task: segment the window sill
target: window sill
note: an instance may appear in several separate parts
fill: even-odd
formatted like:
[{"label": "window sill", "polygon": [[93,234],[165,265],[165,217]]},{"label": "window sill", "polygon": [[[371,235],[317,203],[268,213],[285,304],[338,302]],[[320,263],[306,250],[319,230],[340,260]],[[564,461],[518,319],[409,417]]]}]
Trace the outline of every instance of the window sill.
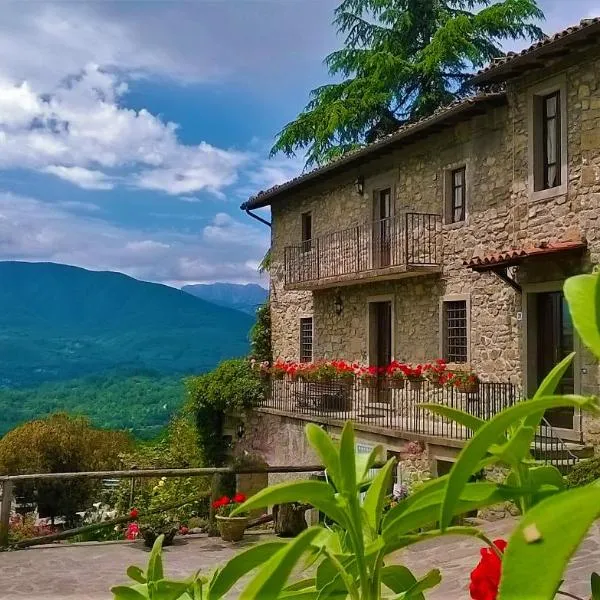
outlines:
[{"label": "window sill", "polygon": [[567,185],[562,185],[553,188],[531,192],[530,197],[531,202],[539,202],[561,196],[566,196],[568,191]]},{"label": "window sill", "polygon": [[443,225],[443,229],[447,231],[449,231],[459,229],[465,226],[466,226],[466,219],[462,221],[445,223]]}]

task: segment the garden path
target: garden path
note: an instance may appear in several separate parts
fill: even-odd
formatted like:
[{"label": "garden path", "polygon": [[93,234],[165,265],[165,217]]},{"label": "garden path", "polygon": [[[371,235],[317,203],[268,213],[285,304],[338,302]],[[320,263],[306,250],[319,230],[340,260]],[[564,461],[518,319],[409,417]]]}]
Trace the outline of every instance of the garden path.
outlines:
[{"label": "garden path", "polygon": [[[14,552],[0,553],[0,599],[23,600],[110,600],[109,588],[113,585],[126,582],[125,569],[130,564],[145,566],[148,555],[141,542],[62,544],[36,548]],[[481,544],[470,538],[447,537],[422,543],[398,553],[393,562],[402,562],[421,575],[436,566],[442,570],[443,583],[426,597],[435,600],[468,600],[468,575],[478,561]],[[227,560],[241,548],[268,538],[267,535],[247,534],[242,542],[235,544],[226,543],[217,538],[194,536],[184,538],[173,547],[165,549],[164,560],[167,576],[183,577],[198,569],[206,571]],[[600,570],[600,526],[595,525],[593,530],[571,563],[563,589],[584,598],[589,596],[589,578],[592,570]],[[492,538],[505,537],[515,523],[511,519],[488,524],[484,527]],[[233,599],[238,593],[231,593]]]}]

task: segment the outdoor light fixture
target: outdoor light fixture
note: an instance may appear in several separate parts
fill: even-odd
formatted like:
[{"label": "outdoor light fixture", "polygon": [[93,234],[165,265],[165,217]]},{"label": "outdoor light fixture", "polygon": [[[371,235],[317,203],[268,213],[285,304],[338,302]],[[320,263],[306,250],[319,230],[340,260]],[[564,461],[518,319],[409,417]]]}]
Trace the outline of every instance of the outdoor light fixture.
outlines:
[{"label": "outdoor light fixture", "polygon": [[360,177],[359,175],[355,181],[355,189],[357,193],[357,194],[362,196],[364,192],[364,177],[361,175]]},{"label": "outdoor light fixture", "polygon": [[341,295],[337,293],[334,299],[334,308],[336,315],[340,316],[342,314],[343,310],[343,301]]}]

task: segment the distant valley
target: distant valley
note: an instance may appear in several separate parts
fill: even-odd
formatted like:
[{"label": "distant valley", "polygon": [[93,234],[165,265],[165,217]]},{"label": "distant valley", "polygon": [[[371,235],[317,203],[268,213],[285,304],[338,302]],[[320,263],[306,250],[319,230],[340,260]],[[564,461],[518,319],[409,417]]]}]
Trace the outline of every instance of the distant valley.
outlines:
[{"label": "distant valley", "polygon": [[214,284],[204,284],[190,285],[182,287],[183,291],[210,302],[238,310],[254,316],[258,307],[264,303],[268,296],[268,291],[260,285],[253,284],[212,283]]}]

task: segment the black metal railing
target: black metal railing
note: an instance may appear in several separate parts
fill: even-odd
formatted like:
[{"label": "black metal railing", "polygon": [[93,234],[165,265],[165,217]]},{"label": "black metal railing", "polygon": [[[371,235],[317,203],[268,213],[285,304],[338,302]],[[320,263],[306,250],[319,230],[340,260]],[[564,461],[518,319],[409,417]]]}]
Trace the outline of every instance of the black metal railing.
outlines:
[{"label": "black metal railing", "polygon": [[470,392],[461,391],[453,386],[438,386],[428,381],[421,381],[418,385],[408,381],[402,389],[394,389],[384,382],[380,382],[374,387],[366,387],[357,380],[339,380],[318,383],[283,379],[271,381],[270,391],[263,403],[264,407],[301,415],[312,416],[323,419],[344,421],[350,419],[356,422],[381,427],[385,429],[453,439],[465,440],[471,437],[471,431],[449,418],[435,414],[419,405],[426,403],[435,403],[462,410],[486,420],[522,399],[519,388],[511,383],[480,383]]},{"label": "black metal railing", "polygon": [[308,240],[299,245],[285,247],[285,284],[295,284],[396,267],[409,268],[440,265],[441,259],[441,216],[436,214],[418,213],[403,213],[389,218],[368,223]]},{"label": "black metal railing", "polygon": [[539,461],[556,466],[560,470],[565,473],[570,471],[579,460],[578,456],[572,452],[567,444],[557,433],[547,420],[543,417],[541,425],[535,435],[532,451],[534,458]]}]

